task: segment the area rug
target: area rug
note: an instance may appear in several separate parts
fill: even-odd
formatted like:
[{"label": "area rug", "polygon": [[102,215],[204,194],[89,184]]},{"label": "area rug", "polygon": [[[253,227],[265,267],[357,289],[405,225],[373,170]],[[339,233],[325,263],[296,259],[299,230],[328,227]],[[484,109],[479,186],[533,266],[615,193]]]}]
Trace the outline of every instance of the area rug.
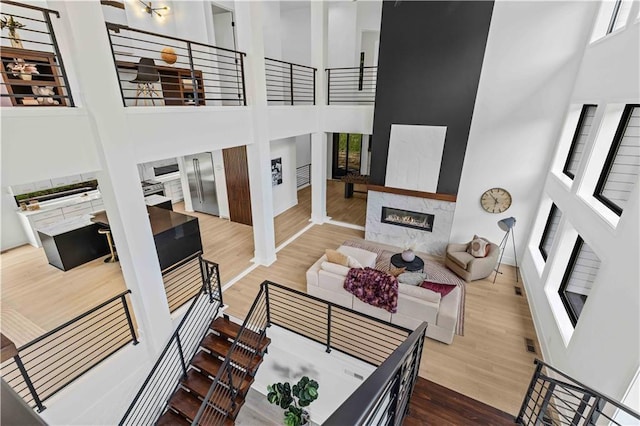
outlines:
[{"label": "area rug", "polygon": [[[465,281],[460,278],[449,270],[441,263],[427,256],[420,256],[424,261],[424,271],[428,276],[430,281],[440,283],[459,286],[461,293],[461,298],[460,305],[455,333],[460,336],[464,336],[464,319],[466,292],[465,285]],[[402,251],[401,249],[391,246],[360,239],[351,239],[345,241],[342,245],[360,248],[377,254],[376,263],[376,269],[386,272],[389,272],[391,256]]]}]

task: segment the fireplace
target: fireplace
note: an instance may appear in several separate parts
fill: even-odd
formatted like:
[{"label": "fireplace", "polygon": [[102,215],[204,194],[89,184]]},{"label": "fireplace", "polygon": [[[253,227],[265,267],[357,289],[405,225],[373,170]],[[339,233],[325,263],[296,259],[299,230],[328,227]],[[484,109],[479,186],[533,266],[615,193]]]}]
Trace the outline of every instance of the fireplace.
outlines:
[{"label": "fireplace", "polygon": [[432,232],[432,230],[434,219],[434,215],[432,214],[417,212],[401,209],[386,207],[382,207],[381,222],[425,231]]}]

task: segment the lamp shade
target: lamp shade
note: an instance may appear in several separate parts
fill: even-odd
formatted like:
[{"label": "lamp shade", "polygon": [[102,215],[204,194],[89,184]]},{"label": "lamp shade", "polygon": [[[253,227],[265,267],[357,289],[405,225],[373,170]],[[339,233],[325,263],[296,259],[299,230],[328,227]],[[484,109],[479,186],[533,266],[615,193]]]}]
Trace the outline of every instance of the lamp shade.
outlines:
[{"label": "lamp shade", "polygon": [[515,227],[516,219],[513,217],[509,217],[498,221],[498,225],[502,230],[506,232],[510,230],[514,225]]}]

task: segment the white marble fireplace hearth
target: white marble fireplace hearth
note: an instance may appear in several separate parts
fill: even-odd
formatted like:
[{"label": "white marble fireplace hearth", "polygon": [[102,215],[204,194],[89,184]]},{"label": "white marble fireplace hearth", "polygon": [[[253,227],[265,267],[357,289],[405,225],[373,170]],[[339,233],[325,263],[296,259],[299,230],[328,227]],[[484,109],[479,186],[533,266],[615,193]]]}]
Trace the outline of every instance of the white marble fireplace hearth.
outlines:
[{"label": "white marble fireplace hearth", "polygon": [[[402,195],[388,192],[380,192],[369,189],[368,193],[365,232],[365,239],[372,241],[396,246],[401,248],[412,242],[416,243],[414,249],[434,256],[444,257],[446,248],[449,241],[456,203],[449,201],[445,201],[417,196]],[[382,207],[388,207],[416,212],[434,214],[432,232],[382,222]]]}]

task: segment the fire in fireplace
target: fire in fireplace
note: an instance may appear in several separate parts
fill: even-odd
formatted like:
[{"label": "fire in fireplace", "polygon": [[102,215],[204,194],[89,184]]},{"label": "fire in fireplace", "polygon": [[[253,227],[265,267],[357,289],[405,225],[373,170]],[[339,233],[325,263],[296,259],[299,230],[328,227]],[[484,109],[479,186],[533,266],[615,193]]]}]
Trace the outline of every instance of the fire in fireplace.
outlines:
[{"label": "fire in fireplace", "polygon": [[406,210],[387,207],[382,207],[382,211],[381,222],[401,226],[407,227],[424,231],[432,232],[433,223],[435,215],[426,213],[416,212]]}]

